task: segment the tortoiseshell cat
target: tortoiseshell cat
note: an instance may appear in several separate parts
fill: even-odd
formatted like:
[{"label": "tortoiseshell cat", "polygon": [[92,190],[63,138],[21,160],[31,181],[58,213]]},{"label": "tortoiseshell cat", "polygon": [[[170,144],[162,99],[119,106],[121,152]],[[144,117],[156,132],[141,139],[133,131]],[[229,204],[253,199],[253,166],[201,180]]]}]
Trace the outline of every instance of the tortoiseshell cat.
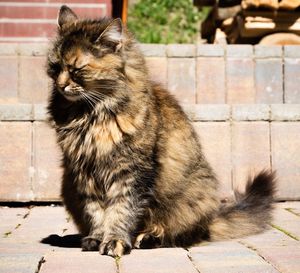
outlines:
[{"label": "tortoiseshell cat", "polygon": [[270,220],[274,190],[274,175],[266,170],[247,183],[245,194],[238,194],[238,201],[225,205],[221,205],[217,193],[218,184],[214,173],[204,157],[195,132],[188,119],[174,98],[165,90],[149,81],[144,59],[132,36],[123,26],[119,19],[81,20],[66,6],[61,6],[58,21],[59,25],[57,38],[48,56],[48,75],[53,79],[53,89],[48,107],[51,123],[57,133],[58,142],[62,150],[64,173],[62,187],[62,197],[67,210],[69,211],[83,236],[82,243],[82,250],[99,250],[101,254],[117,256],[127,253],[134,247],[153,247],[190,246],[203,240],[217,240],[238,237],[256,233],[265,229]]}]

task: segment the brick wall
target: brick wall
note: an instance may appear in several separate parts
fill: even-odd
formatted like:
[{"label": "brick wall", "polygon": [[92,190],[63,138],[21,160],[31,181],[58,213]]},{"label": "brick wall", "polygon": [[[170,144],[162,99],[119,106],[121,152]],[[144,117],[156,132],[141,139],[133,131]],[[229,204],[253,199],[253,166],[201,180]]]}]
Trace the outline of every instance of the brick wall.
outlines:
[{"label": "brick wall", "polygon": [[24,0],[20,1],[16,0],[9,0],[7,1],[0,1],[0,42],[17,41],[45,41],[55,33],[57,22],[57,15],[59,7],[63,4],[66,4],[75,11],[78,16],[93,18],[107,16],[111,16],[111,0],[89,0],[85,1],[81,0]]},{"label": "brick wall", "polygon": [[[141,45],[150,71],[151,77],[166,86],[179,100],[191,119],[202,142],[203,149],[221,181],[221,196],[232,195],[232,189],[242,187],[249,173],[254,173],[263,168],[270,168],[277,170],[279,183],[277,199],[286,200],[300,200],[300,194],[300,64],[300,47],[295,46],[275,47],[229,46],[225,48],[220,46],[204,45],[196,47],[191,45]],[[61,170],[59,164],[61,154],[55,142],[54,132],[45,124],[45,105],[49,91],[49,82],[44,71],[46,44],[0,44],[0,201],[52,201],[59,200]]]}]

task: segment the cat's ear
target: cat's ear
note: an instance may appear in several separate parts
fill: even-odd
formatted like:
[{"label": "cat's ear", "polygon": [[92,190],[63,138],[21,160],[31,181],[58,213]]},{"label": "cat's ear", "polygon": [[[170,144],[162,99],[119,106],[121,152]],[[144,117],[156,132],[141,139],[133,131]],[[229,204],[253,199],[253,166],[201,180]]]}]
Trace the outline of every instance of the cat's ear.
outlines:
[{"label": "cat's ear", "polygon": [[58,21],[58,26],[61,28],[66,24],[74,23],[78,18],[76,14],[68,7],[66,5],[62,5],[60,9],[58,14],[57,23]]},{"label": "cat's ear", "polygon": [[110,44],[114,46],[115,50],[116,51],[120,50],[122,46],[123,34],[123,27],[121,19],[117,18],[112,21],[101,34],[96,41],[96,43],[99,43]]}]

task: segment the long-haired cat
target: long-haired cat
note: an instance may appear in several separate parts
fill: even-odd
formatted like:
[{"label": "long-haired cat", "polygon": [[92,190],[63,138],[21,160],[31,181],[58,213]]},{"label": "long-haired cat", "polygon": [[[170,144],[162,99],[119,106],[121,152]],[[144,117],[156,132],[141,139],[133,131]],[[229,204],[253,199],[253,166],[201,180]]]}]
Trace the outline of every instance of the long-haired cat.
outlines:
[{"label": "long-haired cat", "polygon": [[246,185],[245,194],[238,194],[237,201],[222,206],[217,195],[218,183],[214,173],[204,157],[195,131],[175,99],[160,86],[150,82],[144,59],[133,37],[123,26],[119,19],[81,20],[67,6],[62,6],[59,13],[57,37],[48,56],[48,75],[52,78],[53,88],[48,107],[51,125],[56,129],[58,142],[63,152],[63,168],[62,197],[67,210],[69,211],[83,236],[82,243],[82,250],[99,250],[101,254],[117,256],[127,253],[134,247],[153,247],[190,246],[203,240],[216,240],[239,237],[264,231],[270,221],[274,191],[274,174],[264,170]]}]

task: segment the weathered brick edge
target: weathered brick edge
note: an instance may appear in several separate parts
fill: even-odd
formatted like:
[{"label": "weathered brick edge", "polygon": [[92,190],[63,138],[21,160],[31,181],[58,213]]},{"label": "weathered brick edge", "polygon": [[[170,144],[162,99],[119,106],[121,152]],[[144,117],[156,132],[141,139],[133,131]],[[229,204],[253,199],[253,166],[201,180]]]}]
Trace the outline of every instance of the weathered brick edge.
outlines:
[{"label": "weathered brick edge", "polygon": [[[257,45],[253,46],[249,45],[226,45],[228,46],[204,44],[199,45],[187,44],[170,44],[166,45],[162,44],[139,44],[140,49],[146,57],[195,57],[204,56],[217,57],[221,56],[236,57],[256,57],[261,58],[278,57],[299,58],[300,56],[299,46],[290,45],[284,46],[267,46]],[[45,56],[47,52],[49,45],[48,43],[0,43],[0,56],[13,56],[17,55],[26,56]]]},{"label": "weathered brick edge", "polygon": [[[300,121],[300,104],[273,104],[269,105],[265,104],[237,104],[233,105],[223,104],[183,104],[182,106],[191,121],[197,122],[198,121],[277,121]],[[45,104],[0,104],[0,121],[43,121],[47,119],[47,112]]]}]

